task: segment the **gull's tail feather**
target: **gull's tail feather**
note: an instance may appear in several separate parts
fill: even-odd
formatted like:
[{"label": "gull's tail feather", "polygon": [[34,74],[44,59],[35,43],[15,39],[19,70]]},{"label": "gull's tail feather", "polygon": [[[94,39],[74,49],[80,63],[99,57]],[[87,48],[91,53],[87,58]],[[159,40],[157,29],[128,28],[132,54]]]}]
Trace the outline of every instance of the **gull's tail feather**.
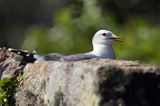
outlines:
[{"label": "gull's tail feather", "polygon": [[11,48],[7,48],[9,49],[5,49],[11,52],[13,52],[23,57],[23,60],[21,60],[25,63],[35,62],[36,60],[41,61],[60,61],[60,60],[63,55],[62,55],[58,53],[52,53],[44,55],[39,55],[35,52],[37,51],[30,52],[26,50],[20,50]]},{"label": "gull's tail feather", "polygon": [[64,56],[58,53],[49,53],[51,54],[41,55],[36,54],[35,53],[34,58],[40,61],[60,61],[60,59]]},{"label": "gull's tail feather", "polygon": [[13,52],[23,57],[22,62],[27,63],[31,63],[37,60],[38,59],[34,58],[34,55],[37,53],[35,51],[31,52],[24,50],[20,50],[11,48],[7,48],[9,49],[5,49],[11,52]]}]

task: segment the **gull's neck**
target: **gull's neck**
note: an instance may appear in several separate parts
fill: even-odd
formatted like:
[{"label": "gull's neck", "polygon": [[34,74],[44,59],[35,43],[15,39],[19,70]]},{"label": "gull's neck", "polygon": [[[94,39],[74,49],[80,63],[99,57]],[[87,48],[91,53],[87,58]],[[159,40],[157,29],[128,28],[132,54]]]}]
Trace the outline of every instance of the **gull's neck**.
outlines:
[{"label": "gull's neck", "polygon": [[93,47],[93,51],[91,52],[92,54],[97,56],[103,58],[115,59],[116,58],[115,55],[114,51],[112,47],[112,45],[105,45],[101,44],[97,45],[99,44],[94,44]]}]

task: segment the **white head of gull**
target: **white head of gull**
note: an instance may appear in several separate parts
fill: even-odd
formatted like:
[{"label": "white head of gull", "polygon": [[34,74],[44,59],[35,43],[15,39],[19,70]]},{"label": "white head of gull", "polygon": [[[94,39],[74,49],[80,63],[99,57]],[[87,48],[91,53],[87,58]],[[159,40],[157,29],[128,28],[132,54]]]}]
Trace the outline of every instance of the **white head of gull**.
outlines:
[{"label": "white head of gull", "polygon": [[88,53],[94,55],[98,57],[112,59],[116,59],[116,57],[114,51],[112,47],[113,42],[116,41],[120,41],[120,38],[115,35],[110,31],[106,30],[101,30],[97,31],[93,37],[92,41],[93,47],[93,51]]}]

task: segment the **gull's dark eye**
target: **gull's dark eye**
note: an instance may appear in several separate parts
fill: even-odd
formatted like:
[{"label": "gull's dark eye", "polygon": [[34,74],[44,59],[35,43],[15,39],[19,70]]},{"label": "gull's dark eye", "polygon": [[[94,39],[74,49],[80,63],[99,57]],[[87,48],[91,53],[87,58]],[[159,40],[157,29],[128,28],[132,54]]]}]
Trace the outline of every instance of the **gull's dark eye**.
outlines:
[{"label": "gull's dark eye", "polygon": [[104,36],[108,35],[106,33],[102,33],[103,37]]}]

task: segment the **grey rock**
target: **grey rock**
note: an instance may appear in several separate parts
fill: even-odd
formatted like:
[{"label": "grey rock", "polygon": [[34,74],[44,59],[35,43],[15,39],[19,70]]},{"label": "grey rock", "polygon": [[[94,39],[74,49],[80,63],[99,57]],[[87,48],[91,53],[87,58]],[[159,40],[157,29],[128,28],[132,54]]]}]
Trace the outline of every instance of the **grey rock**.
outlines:
[{"label": "grey rock", "polygon": [[158,67],[141,64],[137,62],[133,61],[113,60],[105,59],[90,59],[92,60],[87,60],[72,62],[65,62],[47,61],[49,62],[38,61],[32,64],[29,64],[25,67],[23,76],[24,78],[20,85],[16,94],[16,105],[19,106],[29,106],[27,105],[36,106],[95,106],[143,106],[149,106],[149,104],[156,104],[160,103],[157,98],[160,98],[158,85],[159,85],[160,74],[160,70]]}]

